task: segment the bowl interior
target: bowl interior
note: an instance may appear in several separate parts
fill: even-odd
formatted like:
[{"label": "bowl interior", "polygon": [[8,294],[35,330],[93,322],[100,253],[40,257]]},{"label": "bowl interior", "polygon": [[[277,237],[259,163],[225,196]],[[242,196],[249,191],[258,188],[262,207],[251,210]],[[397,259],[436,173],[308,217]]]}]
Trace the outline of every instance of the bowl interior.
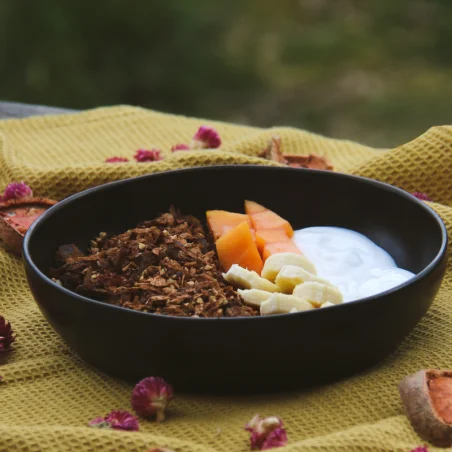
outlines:
[{"label": "bowl interior", "polygon": [[242,212],[244,199],[253,200],[264,205],[288,220],[295,229],[313,226],[335,226],[347,228],[360,232],[387,251],[401,268],[418,273],[428,266],[437,256],[444,244],[445,238],[445,228],[438,216],[428,207],[410,195],[396,188],[370,180],[329,172],[281,168],[245,166],[229,166],[225,167],[206,167],[163,173],[108,184],[73,196],[53,207],[34,224],[27,235],[25,245],[26,252],[41,272],[46,273],[52,264],[55,250],[60,244],[73,243],[84,249],[99,232],[122,232],[169,209],[171,203],[186,214],[193,214],[204,221],[206,210],[219,209]]}]

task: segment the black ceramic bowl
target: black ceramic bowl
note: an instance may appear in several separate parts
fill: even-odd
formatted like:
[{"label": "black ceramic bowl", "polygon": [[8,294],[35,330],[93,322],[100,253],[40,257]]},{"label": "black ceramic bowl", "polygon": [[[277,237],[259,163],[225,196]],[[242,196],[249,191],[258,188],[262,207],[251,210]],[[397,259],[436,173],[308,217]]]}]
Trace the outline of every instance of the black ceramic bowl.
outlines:
[{"label": "black ceramic bowl", "polygon": [[[47,320],[68,344],[86,361],[106,373],[132,380],[151,375],[162,376],[182,391],[239,392],[281,390],[323,383],[348,376],[378,362],[393,351],[426,313],[438,290],[445,270],[447,233],[443,223],[433,210],[404,191],[376,181],[330,172],[255,166],[217,166],[167,172],[106,184],[75,195],[55,205],[34,223],[25,237],[23,252],[27,277],[34,297]],[[397,288],[372,297],[326,309],[268,317],[203,319],[172,317],[138,312],[85,298],[57,285],[46,276],[57,246],[73,242],[84,248],[100,231],[121,232],[168,209],[172,203],[184,213],[204,219],[206,209],[220,209],[242,212],[244,199],[255,200],[289,220],[294,229],[312,226],[339,226],[361,232],[391,254],[398,265],[418,275]]]}]

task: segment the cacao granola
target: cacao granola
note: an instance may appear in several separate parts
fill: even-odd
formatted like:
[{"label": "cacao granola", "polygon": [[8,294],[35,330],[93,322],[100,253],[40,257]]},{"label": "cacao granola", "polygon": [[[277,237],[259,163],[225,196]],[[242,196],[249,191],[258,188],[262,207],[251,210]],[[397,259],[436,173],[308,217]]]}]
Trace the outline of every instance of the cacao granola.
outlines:
[{"label": "cacao granola", "polygon": [[57,267],[50,270],[50,276],[62,286],[79,294],[112,304],[140,311],[169,315],[191,317],[220,317],[253,316],[258,315],[258,310],[244,304],[234,288],[222,278],[222,270],[215,251],[213,243],[199,220],[192,216],[182,214],[171,207],[170,213],[164,213],[154,220],[141,223],[135,228],[118,235],[109,235],[103,232],[91,242],[91,246],[86,254],[74,245],[64,245],[59,248],[55,256]]}]

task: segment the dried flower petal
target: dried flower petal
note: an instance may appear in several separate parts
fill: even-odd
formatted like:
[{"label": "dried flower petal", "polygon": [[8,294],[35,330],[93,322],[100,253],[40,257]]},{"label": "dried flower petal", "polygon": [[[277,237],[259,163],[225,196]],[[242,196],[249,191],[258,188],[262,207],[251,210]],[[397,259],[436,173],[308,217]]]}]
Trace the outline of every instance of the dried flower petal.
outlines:
[{"label": "dried flower petal", "polygon": [[129,159],[125,157],[115,156],[113,157],[108,158],[104,161],[107,163],[128,162],[129,160]]},{"label": "dried flower petal", "polygon": [[213,128],[206,126],[201,126],[193,138],[190,147],[193,149],[210,149],[219,148],[221,144],[221,140],[217,131]]},{"label": "dried flower petal", "polygon": [[131,402],[133,408],[139,416],[147,417],[156,416],[157,423],[165,420],[165,411],[173,397],[173,387],[160,377],[147,377],[138,383],[133,390]]},{"label": "dried flower petal", "polygon": [[425,201],[433,201],[427,194],[420,192],[413,192],[412,195],[418,199]]},{"label": "dried flower petal", "polygon": [[104,428],[120,430],[135,431],[139,431],[139,426],[138,419],[133,415],[126,411],[116,410],[112,410],[108,415],[103,418],[102,417],[98,417],[89,422],[89,426],[99,428]]},{"label": "dried flower petal", "polygon": [[161,151],[157,149],[148,150],[140,149],[139,148],[134,156],[135,160],[138,162],[152,162],[156,161],[163,160],[164,156],[161,156]]},{"label": "dried flower petal", "polygon": [[427,446],[418,446],[420,447],[416,447],[416,448],[411,450],[411,452],[428,452],[428,450]]},{"label": "dried flower petal", "polygon": [[245,430],[249,431],[251,434],[250,440],[251,450],[265,450],[285,446],[287,443],[287,435],[282,422],[278,417],[273,416],[265,418],[261,418],[257,413],[245,427]]},{"label": "dried flower petal", "polygon": [[32,197],[33,193],[30,187],[23,182],[15,182],[8,184],[4,191],[3,195],[0,199],[3,202],[13,199],[25,198]]},{"label": "dried flower petal", "polygon": [[185,144],[175,144],[171,149],[172,152],[187,150],[190,150],[190,146],[189,146]]},{"label": "dried flower petal", "polygon": [[15,340],[14,332],[13,331],[10,323],[6,321],[4,317],[0,315],[0,353],[5,351],[9,349],[11,345]]}]

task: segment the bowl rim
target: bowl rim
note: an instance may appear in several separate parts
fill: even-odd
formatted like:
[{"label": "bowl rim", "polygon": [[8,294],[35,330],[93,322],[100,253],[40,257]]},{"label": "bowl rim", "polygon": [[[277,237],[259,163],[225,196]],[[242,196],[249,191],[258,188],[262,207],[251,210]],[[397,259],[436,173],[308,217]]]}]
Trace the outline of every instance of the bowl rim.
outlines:
[{"label": "bowl rim", "polygon": [[200,171],[218,171],[235,169],[240,171],[259,170],[294,172],[315,172],[342,179],[353,179],[365,184],[369,184],[381,189],[395,193],[418,205],[431,215],[441,229],[441,245],[439,251],[430,263],[416,275],[403,283],[395,287],[371,296],[333,306],[337,309],[353,309],[353,306],[360,306],[403,289],[426,277],[433,271],[443,258],[447,250],[448,240],[447,228],[439,215],[428,205],[406,191],[390,184],[365,177],[332,171],[285,167],[281,166],[231,164],[229,165],[219,165],[199,166],[163,171],[109,182],[83,190],[64,199],[44,212],[28,229],[23,241],[22,254],[26,263],[43,281],[62,293],[73,297],[83,303],[93,303],[108,309],[113,309],[134,315],[153,317],[168,321],[214,322],[223,321],[260,321],[268,321],[275,318],[294,318],[301,315],[306,316],[319,315],[319,312],[330,312],[329,309],[316,309],[294,313],[277,314],[269,316],[260,316],[220,317],[208,318],[175,316],[139,311],[111,304],[80,295],[56,283],[38,268],[30,255],[29,244],[34,232],[47,218],[52,216],[60,209],[77,199],[95,192],[107,190],[112,186],[126,185],[132,181],[151,178],[164,177],[168,174],[176,174]]}]

